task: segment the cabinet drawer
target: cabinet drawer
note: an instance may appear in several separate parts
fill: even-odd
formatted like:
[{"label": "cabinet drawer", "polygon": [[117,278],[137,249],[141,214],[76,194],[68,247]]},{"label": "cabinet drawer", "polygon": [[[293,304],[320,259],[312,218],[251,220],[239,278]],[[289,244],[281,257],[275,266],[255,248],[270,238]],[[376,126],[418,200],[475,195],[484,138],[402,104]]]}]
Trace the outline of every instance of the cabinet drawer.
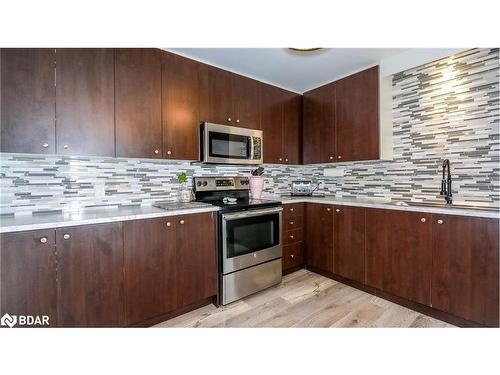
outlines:
[{"label": "cabinet drawer", "polygon": [[302,242],[304,237],[304,233],[303,228],[297,228],[299,229],[294,229],[286,231],[283,234],[283,244],[286,245],[297,242]]},{"label": "cabinet drawer", "polygon": [[299,242],[283,246],[283,269],[285,270],[304,264],[304,257],[303,242]]},{"label": "cabinet drawer", "polygon": [[288,220],[293,219],[299,217],[303,217],[304,215],[304,203],[294,203],[292,204],[287,204],[283,205],[283,215],[284,219]]},{"label": "cabinet drawer", "polygon": [[284,217],[283,222],[283,229],[286,231],[304,227],[303,226],[304,219],[303,216],[294,216],[292,217]]}]

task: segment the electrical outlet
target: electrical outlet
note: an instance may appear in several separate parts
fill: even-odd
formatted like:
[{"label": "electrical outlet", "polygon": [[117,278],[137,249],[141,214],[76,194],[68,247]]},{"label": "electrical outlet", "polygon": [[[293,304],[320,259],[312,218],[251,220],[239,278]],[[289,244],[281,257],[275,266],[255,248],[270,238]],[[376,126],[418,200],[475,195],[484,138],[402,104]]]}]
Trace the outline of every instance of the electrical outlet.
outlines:
[{"label": "electrical outlet", "polygon": [[341,177],[345,176],[345,169],[343,168],[328,168],[324,169],[324,176],[327,177]]}]

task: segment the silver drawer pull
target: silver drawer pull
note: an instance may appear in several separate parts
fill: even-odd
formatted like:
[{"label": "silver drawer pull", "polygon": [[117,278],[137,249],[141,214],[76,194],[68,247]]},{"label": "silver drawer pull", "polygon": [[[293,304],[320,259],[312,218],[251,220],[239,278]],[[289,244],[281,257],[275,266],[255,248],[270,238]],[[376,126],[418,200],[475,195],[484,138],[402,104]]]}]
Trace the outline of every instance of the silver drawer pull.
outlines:
[{"label": "silver drawer pull", "polygon": [[44,148],[48,148],[49,146],[49,144],[47,143],[43,143],[42,146]]},{"label": "silver drawer pull", "polygon": [[167,222],[166,225],[168,227],[172,226],[171,225],[171,222]]},{"label": "silver drawer pull", "polygon": [[426,223],[426,218],[421,218],[420,221],[424,223],[425,221]]},{"label": "silver drawer pull", "polygon": [[339,209],[334,210],[338,213],[339,211],[340,213],[340,209]]},{"label": "silver drawer pull", "polygon": [[295,223],[292,221],[290,221],[289,224],[292,225]]},{"label": "silver drawer pull", "polygon": [[159,150],[157,149],[155,149],[154,152],[154,154],[159,154]]},{"label": "silver drawer pull", "polygon": [[293,212],[295,210],[292,208],[290,208],[290,211]]},{"label": "silver drawer pull", "polygon": [[181,225],[185,223],[185,221],[184,220],[180,220],[179,222]]},{"label": "silver drawer pull", "polygon": [[41,237],[40,240],[40,242],[44,244],[48,242],[48,241],[47,237]]},{"label": "silver drawer pull", "polygon": [[294,258],[294,254],[290,254],[290,256],[293,260]]},{"label": "silver drawer pull", "polygon": [[328,213],[330,210],[331,212],[331,208],[327,208]]},{"label": "silver drawer pull", "polygon": [[63,239],[66,240],[70,239],[71,235],[70,237],[70,234],[67,234],[67,233],[63,235]]},{"label": "silver drawer pull", "polygon": [[438,224],[443,224],[443,220],[440,219],[438,220],[437,221]]},{"label": "silver drawer pull", "polygon": [[291,237],[289,238],[294,239],[294,236],[292,235],[289,236]]}]

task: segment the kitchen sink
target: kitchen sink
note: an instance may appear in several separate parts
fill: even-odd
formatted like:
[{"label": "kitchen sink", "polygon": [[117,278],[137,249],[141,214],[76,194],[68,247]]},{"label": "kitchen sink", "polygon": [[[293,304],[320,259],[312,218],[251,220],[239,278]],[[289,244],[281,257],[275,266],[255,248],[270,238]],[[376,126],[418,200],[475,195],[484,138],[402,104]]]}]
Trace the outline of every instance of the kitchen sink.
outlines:
[{"label": "kitchen sink", "polygon": [[393,205],[400,206],[407,206],[412,207],[410,206],[423,207],[430,207],[450,209],[460,209],[479,210],[496,212],[500,212],[499,208],[482,206],[472,205],[456,204],[452,204],[433,202],[414,202],[399,201],[390,203]]}]

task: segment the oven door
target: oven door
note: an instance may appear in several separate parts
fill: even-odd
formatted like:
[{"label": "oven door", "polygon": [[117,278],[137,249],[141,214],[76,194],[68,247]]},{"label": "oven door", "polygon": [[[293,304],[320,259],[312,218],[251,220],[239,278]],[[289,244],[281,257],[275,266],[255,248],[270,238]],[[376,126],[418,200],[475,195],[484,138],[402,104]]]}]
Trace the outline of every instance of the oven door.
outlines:
[{"label": "oven door", "polygon": [[203,133],[203,142],[202,146],[203,152],[203,161],[208,163],[245,164],[260,164],[263,162],[262,155],[262,131],[209,123],[205,123]]},{"label": "oven door", "polygon": [[275,207],[266,209],[224,214],[222,216],[222,273],[226,274],[268,261],[282,257],[282,207]]}]

